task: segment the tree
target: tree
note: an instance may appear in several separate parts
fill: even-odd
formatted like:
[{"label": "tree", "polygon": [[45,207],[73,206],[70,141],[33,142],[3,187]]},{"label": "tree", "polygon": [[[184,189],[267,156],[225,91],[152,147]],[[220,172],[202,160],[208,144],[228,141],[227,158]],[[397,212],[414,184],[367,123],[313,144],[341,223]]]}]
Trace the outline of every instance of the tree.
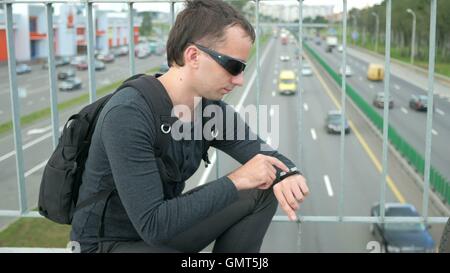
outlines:
[{"label": "tree", "polygon": [[142,23],[139,29],[140,36],[150,36],[152,32],[152,17],[150,12],[141,12],[140,15],[142,18]]}]

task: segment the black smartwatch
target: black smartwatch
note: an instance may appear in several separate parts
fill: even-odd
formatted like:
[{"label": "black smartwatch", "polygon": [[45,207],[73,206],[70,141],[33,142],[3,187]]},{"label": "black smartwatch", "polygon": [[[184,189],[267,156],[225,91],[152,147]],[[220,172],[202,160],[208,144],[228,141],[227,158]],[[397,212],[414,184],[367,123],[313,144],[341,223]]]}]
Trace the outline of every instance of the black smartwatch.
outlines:
[{"label": "black smartwatch", "polygon": [[281,181],[290,176],[297,174],[301,174],[296,167],[292,167],[294,168],[289,169],[289,172],[280,172],[280,175],[278,181]]}]

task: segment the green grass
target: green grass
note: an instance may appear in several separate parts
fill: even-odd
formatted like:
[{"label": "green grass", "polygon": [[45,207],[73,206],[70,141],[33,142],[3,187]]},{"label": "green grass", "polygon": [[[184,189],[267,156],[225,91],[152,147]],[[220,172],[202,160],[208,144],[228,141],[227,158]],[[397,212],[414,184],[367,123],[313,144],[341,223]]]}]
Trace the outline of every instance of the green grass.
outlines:
[{"label": "green grass", "polygon": [[13,223],[6,229],[0,233],[0,247],[42,247],[61,248],[65,248],[70,240],[69,237],[71,227],[67,225],[62,225],[56,224],[46,219],[26,218],[22,218]]},{"label": "green grass", "polygon": [[[71,227],[67,225],[62,225],[54,223],[46,219],[37,218],[20,218],[0,233],[0,247],[36,247],[59,248],[65,248],[69,240],[69,236]],[[29,124],[38,120],[49,117],[50,113],[50,108],[42,110],[21,118],[22,126],[26,121]],[[62,103],[58,105],[58,110],[67,109],[79,105],[88,101],[88,93],[81,96]],[[109,93],[118,87],[122,81],[121,80],[109,85],[97,89],[97,95],[100,96]],[[261,37],[261,46],[265,44],[271,36],[267,34]],[[159,70],[157,67],[147,71],[147,74],[152,74]],[[250,57],[251,59],[255,52],[256,47],[253,46]]]}]

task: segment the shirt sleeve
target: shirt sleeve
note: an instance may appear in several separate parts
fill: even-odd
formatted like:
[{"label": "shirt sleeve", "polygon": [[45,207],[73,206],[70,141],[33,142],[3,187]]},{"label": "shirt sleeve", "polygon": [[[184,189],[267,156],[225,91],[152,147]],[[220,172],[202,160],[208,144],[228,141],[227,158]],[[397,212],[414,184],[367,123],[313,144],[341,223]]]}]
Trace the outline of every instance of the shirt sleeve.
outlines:
[{"label": "shirt sleeve", "polygon": [[[219,104],[222,109],[223,116],[218,119],[223,120],[218,129],[219,132],[218,137],[211,141],[211,146],[212,146],[226,153],[242,164],[244,164],[253,157],[258,154],[262,154],[274,157],[283,162],[289,169],[296,168],[294,163],[274,149],[253,132],[238,113],[233,108],[222,101]],[[277,178],[280,177],[281,170],[274,166],[277,171]]]},{"label": "shirt sleeve", "polygon": [[101,125],[101,138],[105,149],[119,197],[134,227],[144,241],[150,244],[160,244],[166,242],[179,233],[184,231],[208,217],[216,213],[238,199],[236,188],[230,179],[223,177],[209,183],[195,192],[168,200],[164,200],[163,188],[161,179],[158,170],[153,147],[156,137],[156,130],[153,116],[148,113],[148,109],[143,109],[133,104],[122,104],[113,107],[106,113]]}]

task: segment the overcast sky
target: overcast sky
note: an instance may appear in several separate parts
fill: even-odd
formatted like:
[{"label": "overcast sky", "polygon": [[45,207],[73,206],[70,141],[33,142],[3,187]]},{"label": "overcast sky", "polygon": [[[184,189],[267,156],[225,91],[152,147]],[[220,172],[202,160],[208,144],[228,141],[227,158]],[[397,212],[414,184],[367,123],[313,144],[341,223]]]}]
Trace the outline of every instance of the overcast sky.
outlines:
[{"label": "overcast sky", "polygon": [[[138,11],[149,10],[170,12],[170,5],[166,3],[138,3],[133,5]],[[304,3],[306,5],[335,5],[335,12],[340,12],[343,8],[343,0],[305,0]],[[382,2],[382,0],[347,0],[347,4],[348,10],[355,8],[363,8],[367,6],[371,6]],[[109,3],[107,4],[99,4],[101,9],[108,9],[119,10],[127,6],[123,4],[113,4]],[[265,4],[269,4],[292,3],[298,1],[261,1]],[[177,3],[176,6],[182,7],[183,3]]]}]

